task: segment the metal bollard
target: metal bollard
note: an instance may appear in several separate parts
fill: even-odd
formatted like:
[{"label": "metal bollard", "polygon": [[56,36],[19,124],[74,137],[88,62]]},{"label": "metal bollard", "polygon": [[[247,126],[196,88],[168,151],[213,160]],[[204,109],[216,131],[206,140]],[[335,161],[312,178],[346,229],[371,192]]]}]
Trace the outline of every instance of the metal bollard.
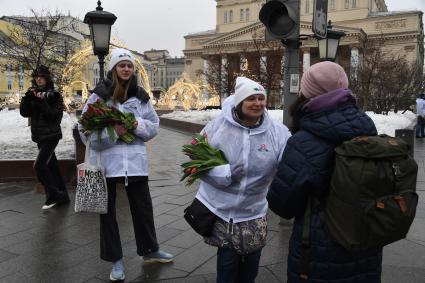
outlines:
[{"label": "metal bollard", "polygon": [[395,132],[395,137],[399,138],[406,142],[410,147],[409,155],[412,157],[413,157],[414,151],[414,130],[410,129],[396,129]]}]

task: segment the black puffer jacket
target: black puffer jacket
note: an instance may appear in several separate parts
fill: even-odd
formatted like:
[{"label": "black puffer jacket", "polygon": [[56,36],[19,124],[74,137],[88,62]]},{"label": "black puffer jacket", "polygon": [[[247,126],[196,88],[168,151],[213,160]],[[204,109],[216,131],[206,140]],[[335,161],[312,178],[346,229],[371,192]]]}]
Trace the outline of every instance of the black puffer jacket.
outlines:
[{"label": "black puffer jacket", "polygon": [[30,88],[25,94],[21,101],[20,108],[20,112],[21,116],[31,118],[31,126],[32,140],[37,143],[41,142],[62,139],[62,134],[60,124],[62,119],[64,107],[63,106],[63,100],[61,94],[53,89],[47,90],[43,90],[45,98],[41,99],[33,95]]}]

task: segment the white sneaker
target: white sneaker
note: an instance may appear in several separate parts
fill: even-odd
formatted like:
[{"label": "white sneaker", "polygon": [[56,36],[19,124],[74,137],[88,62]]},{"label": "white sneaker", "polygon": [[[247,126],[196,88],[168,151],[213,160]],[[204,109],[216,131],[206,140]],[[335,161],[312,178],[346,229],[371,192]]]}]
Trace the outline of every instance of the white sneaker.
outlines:
[{"label": "white sneaker", "polygon": [[172,262],[174,258],[174,255],[171,254],[161,250],[159,250],[157,251],[141,257],[145,263],[155,263],[153,262],[161,263],[165,263]]},{"label": "white sneaker", "polygon": [[42,206],[42,210],[46,210],[51,208],[55,206],[56,204],[56,202],[54,201],[46,201],[44,205]]},{"label": "white sneaker", "polygon": [[110,274],[110,280],[113,281],[122,281],[125,279],[124,268],[123,260],[121,259],[113,263],[112,270]]}]

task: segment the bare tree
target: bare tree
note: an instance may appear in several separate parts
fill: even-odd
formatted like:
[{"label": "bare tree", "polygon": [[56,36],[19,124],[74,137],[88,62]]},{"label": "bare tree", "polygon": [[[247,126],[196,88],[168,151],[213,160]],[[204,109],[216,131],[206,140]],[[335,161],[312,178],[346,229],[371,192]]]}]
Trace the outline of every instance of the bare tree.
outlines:
[{"label": "bare tree", "polygon": [[407,60],[405,55],[390,53],[383,50],[382,40],[374,41],[368,40],[364,46],[362,59],[356,71],[351,71],[350,81],[350,85],[353,91],[356,95],[362,108],[366,110],[385,114],[391,111],[407,110],[413,105],[418,94],[424,91],[424,76],[422,66],[416,63],[411,63]]},{"label": "bare tree", "polygon": [[255,49],[254,53],[258,54],[260,61],[260,66],[263,65],[266,67],[257,69],[257,77],[259,82],[264,86],[268,93],[267,106],[269,108],[277,107],[281,100],[280,97],[282,89],[281,88],[281,82],[283,78],[282,71],[281,73],[282,67],[283,46],[279,40],[267,41],[264,40],[264,32],[256,31],[252,33],[252,41]]},{"label": "bare tree", "polygon": [[[208,61],[208,67],[205,72],[202,72],[206,79],[207,83],[223,97],[234,92],[235,81],[237,76],[244,76],[256,81],[264,86],[268,93],[267,107],[272,108],[276,106],[280,103],[281,77],[282,79],[281,69],[282,47],[279,41],[265,42],[263,33],[253,31],[251,44],[242,51],[236,54],[227,54],[227,59],[224,65],[220,55],[215,55],[205,56],[204,59]],[[245,68],[241,68],[241,64],[240,57],[252,62]],[[221,54],[221,49],[216,53]]]},{"label": "bare tree", "polygon": [[62,72],[75,49],[79,46],[79,40],[67,34],[66,31],[75,30],[76,19],[68,17],[68,21],[65,21],[66,16],[57,11],[53,13],[43,10],[39,12],[31,9],[31,17],[3,17],[2,19],[10,23],[5,33],[0,33],[0,50],[2,50],[3,55],[9,58],[28,72],[40,65],[45,65],[51,70],[54,81],[60,90],[63,85],[62,76]]},{"label": "bare tree", "polygon": [[209,56],[204,56],[204,58],[207,62],[208,66],[207,66],[206,70],[202,71],[207,83],[215,92],[219,94],[220,102],[220,106],[222,102],[222,99],[228,95],[233,92],[233,87],[232,83],[234,79],[233,80],[232,73],[228,72],[230,65],[230,61],[226,59],[224,65],[221,56],[217,55],[211,55]]}]

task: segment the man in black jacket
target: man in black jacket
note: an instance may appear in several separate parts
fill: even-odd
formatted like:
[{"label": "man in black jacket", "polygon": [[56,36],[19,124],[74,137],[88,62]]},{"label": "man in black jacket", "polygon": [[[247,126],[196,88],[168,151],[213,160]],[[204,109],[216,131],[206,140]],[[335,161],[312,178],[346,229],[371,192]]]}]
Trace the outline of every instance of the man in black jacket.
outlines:
[{"label": "man in black jacket", "polygon": [[32,140],[37,143],[39,151],[34,167],[38,179],[45,189],[46,195],[46,202],[42,207],[43,211],[57,205],[69,203],[69,198],[64,181],[60,172],[58,162],[54,151],[59,141],[62,137],[62,134],[60,125],[63,113],[63,100],[61,94],[54,90],[54,85],[49,71],[47,67],[40,65],[32,72],[32,87],[28,89],[21,101],[20,108],[20,114],[24,117],[30,117]]}]

